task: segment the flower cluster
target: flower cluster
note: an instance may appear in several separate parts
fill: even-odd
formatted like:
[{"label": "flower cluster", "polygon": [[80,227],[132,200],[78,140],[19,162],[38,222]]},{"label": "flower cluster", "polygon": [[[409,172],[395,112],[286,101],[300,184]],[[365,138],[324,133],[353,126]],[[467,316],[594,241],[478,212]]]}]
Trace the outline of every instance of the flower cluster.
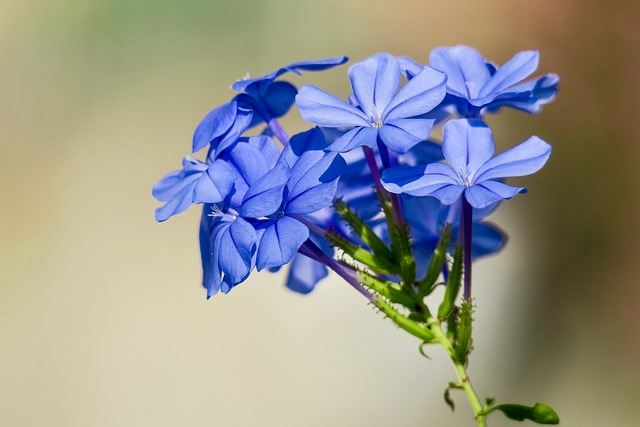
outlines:
[{"label": "flower cluster", "polygon": [[[482,220],[502,201],[527,190],[503,184],[503,177],[529,175],[542,167],[550,154],[550,146],[536,137],[492,159],[494,147],[490,128],[479,118],[506,106],[534,113],[555,96],[558,77],[552,74],[522,83],[537,67],[538,52],[521,52],[501,67],[483,59],[477,51],[467,46],[437,48],[431,53],[429,65],[422,65],[409,58],[379,53],[348,68],[353,94],[345,101],[314,86],[304,85],[299,91],[291,83],[277,79],[288,72],[327,70],[348,60],[344,57],[294,63],[259,78],[236,81],[231,88],[239,92],[231,101],[209,112],[195,129],[192,147],[194,153],[207,148],[205,161],[186,156],[182,170],[168,174],[153,188],[153,196],[166,204],[156,210],[156,219],[161,222],[195,204],[204,204],[200,234],[205,287],[210,297],[221,289],[225,293],[247,278],[253,268],[275,270],[293,260],[287,281],[288,288],[304,293],[311,291],[319,280],[327,275],[327,264],[301,255],[300,249],[308,240],[331,257],[333,253],[326,231],[335,231],[364,245],[330,206],[334,197],[345,201],[388,243],[390,239],[387,223],[381,219],[380,191],[389,193],[397,211],[411,230],[411,243],[419,273],[424,272],[438,241],[444,224],[454,224],[454,242],[464,201],[474,206],[471,256],[475,257],[494,253],[502,248],[507,237],[496,227]],[[302,118],[318,127],[290,138],[277,120],[289,110],[295,100]],[[454,110],[460,118],[446,122],[442,145],[428,139],[434,124]],[[245,136],[248,130],[262,124],[265,128],[259,136]],[[400,87],[403,74],[409,81]],[[273,137],[285,148],[281,150]]]},{"label": "flower cluster", "polygon": [[[551,146],[536,136],[494,157],[493,134],[482,118],[505,107],[536,114],[557,95],[558,76],[550,74],[522,82],[538,68],[538,51],[520,52],[501,67],[487,60],[469,46],[434,49],[426,66],[409,58],[380,53],[350,66],[348,73],[353,93],[344,100],[309,84],[298,88],[279,78],[285,74],[327,70],[347,62],[346,56],[294,63],[258,78],[239,80],[231,86],[239,94],[207,114],[194,131],[192,153],[206,150],[202,160],[185,156],[181,170],[169,173],[153,187],[153,196],[165,204],[156,210],[156,219],[162,222],[196,204],[203,204],[200,227],[203,285],[209,297],[221,291],[225,294],[246,279],[254,269],[276,271],[288,264],[287,288],[307,294],[332,270],[372,302],[401,328],[425,342],[442,344],[460,372],[464,372],[471,347],[471,266],[474,259],[499,252],[506,243],[506,234],[486,219],[502,201],[526,192],[526,188],[507,185],[504,179],[529,175],[541,169],[550,156]],[[497,405],[488,401],[484,408],[462,378],[475,410],[479,426],[487,414],[497,409],[510,416],[552,424],[558,417],[548,406]],[[315,126],[290,138],[278,120],[295,104],[303,120]],[[432,314],[424,299],[440,284],[445,285],[445,294],[436,314]],[[443,123],[443,142],[430,139],[433,126]],[[458,293],[464,281],[462,304],[457,305]]]}]

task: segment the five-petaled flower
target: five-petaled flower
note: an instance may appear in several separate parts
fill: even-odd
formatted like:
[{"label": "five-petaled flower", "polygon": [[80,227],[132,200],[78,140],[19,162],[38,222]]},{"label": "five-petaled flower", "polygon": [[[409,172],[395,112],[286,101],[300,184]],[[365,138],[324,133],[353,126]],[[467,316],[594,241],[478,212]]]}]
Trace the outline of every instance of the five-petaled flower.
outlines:
[{"label": "five-petaled flower", "polygon": [[495,149],[490,128],[479,119],[456,119],[448,122],[444,127],[443,155],[449,164],[439,163],[410,167],[394,167],[383,171],[382,184],[390,192],[422,197],[431,196],[438,198],[443,204],[448,205],[457,201],[463,193],[467,201],[475,208],[482,208],[500,200],[509,199],[517,194],[527,192],[526,188],[513,187],[500,182],[501,178],[524,176],[534,173],[543,167],[551,152],[551,146],[535,136],[513,148],[492,158]]},{"label": "five-petaled flower", "polygon": [[[429,65],[447,75],[447,95],[441,107],[452,105],[456,108],[460,116],[468,118],[480,117],[486,112],[495,112],[504,106],[522,110],[533,114],[539,112],[543,105],[552,101],[556,97],[559,78],[556,74],[548,74],[526,82],[522,82],[536,70],[539,62],[539,51],[522,51],[500,67],[489,61],[485,60],[479,52],[471,47],[459,45],[454,47],[443,47],[434,49],[430,55]],[[408,57],[400,57],[399,61],[404,74],[411,78],[420,71],[422,66]]]},{"label": "five-petaled flower", "polygon": [[411,81],[398,91],[401,76],[400,67],[396,58],[388,53],[380,53],[349,67],[349,76],[353,92],[352,105],[311,85],[303,86],[296,97],[296,102],[301,115],[308,122],[325,127],[354,127],[327,147],[332,151],[345,152],[361,146],[374,147],[379,140],[391,150],[398,153],[405,153],[416,144],[428,138],[435,120],[415,117],[427,113],[440,104],[445,95],[445,75],[429,67],[423,67]]}]

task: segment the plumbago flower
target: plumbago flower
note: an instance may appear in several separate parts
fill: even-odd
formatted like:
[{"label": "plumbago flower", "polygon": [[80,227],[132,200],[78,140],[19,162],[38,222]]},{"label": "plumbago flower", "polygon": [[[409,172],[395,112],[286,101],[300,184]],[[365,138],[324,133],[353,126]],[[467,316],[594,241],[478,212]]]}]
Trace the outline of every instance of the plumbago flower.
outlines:
[{"label": "plumbago flower", "polygon": [[[309,231],[306,225],[300,220],[300,216],[318,211],[330,204],[335,194],[337,182],[345,161],[336,153],[327,153],[317,150],[306,151],[299,156],[294,155],[290,145],[281,153],[274,167],[268,170],[268,159],[254,148],[256,143],[251,137],[248,142],[240,141],[220,156],[236,168],[238,177],[235,191],[223,203],[211,205],[209,212],[204,211],[201,223],[201,246],[203,266],[205,273],[204,285],[210,297],[221,290],[225,293],[229,292],[233,287],[246,279],[254,267],[259,271],[266,268],[278,268],[290,262],[302,244],[309,238]],[[310,131],[322,135],[320,130]]]},{"label": "plumbago flower", "polygon": [[399,92],[400,78],[400,67],[396,58],[389,54],[380,53],[349,68],[349,75],[356,105],[352,105],[311,85],[303,86],[296,97],[296,102],[301,115],[307,122],[326,127],[341,127],[350,126],[354,128],[339,138],[327,148],[332,151],[345,152],[361,146],[373,147],[379,140],[391,150],[398,153],[406,153],[411,147],[427,139],[434,123],[434,119],[421,119],[413,117],[429,112],[441,102],[445,95],[445,75],[429,67],[424,67]]},{"label": "plumbago flower", "polygon": [[232,89],[241,93],[234,97],[229,103],[221,105],[207,114],[198,125],[193,135],[192,149],[194,153],[201,150],[209,145],[211,151],[218,149],[220,151],[232,144],[243,133],[248,129],[262,123],[266,123],[281,141],[289,139],[276,120],[288,112],[298,91],[290,82],[275,80],[288,71],[300,75],[300,71],[321,71],[343,64],[349,59],[345,56],[340,57],[298,62],[288,65],[261,77],[250,79],[239,80],[232,85]]},{"label": "plumbago flower", "polygon": [[[544,105],[552,101],[556,97],[559,78],[556,74],[548,74],[526,82],[522,82],[536,70],[539,62],[539,53],[535,51],[525,51],[517,54],[501,67],[484,59],[478,51],[468,46],[438,47],[431,52],[429,65],[447,75],[447,95],[441,108],[451,105],[455,107],[461,117],[480,117],[486,112],[496,113],[503,106],[517,109],[532,113],[538,113]],[[420,71],[422,66],[410,58],[402,56],[399,60],[403,73],[410,79]]]},{"label": "plumbago flower", "polygon": [[385,170],[382,175],[382,183],[387,191],[398,194],[406,194],[419,197],[430,196],[437,197],[444,205],[449,205],[457,201],[463,193],[466,200],[475,208],[483,208],[498,201],[511,198],[517,194],[527,192],[526,188],[513,187],[500,182],[501,178],[524,176],[534,173],[543,167],[551,152],[551,146],[535,136],[515,147],[493,158],[495,149],[490,128],[478,119],[459,119],[449,121],[444,127],[443,154],[448,163],[432,163],[426,166],[396,167]]},{"label": "plumbago flower", "polygon": [[[524,405],[481,403],[467,374],[474,306],[471,296],[471,261],[500,251],[508,240],[503,230],[485,220],[500,204],[527,189],[504,184],[504,178],[528,175],[544,167],[552,147],[535,136],[496,156],[491,129],[479,118],[506,106],[534,113],[556,96],[558,76],[550,75],[522,83],[537,67],[538,52],[521,52],[500,68],[482,58],[474,49],[461,46],[433,50],[429,66],[423,66],[408,58],[379,53],[348,68],[353,93],[347,102],[309,84],[298,91],[290,82],[276,80],[284,74],[326,70],[347,61],[346,57],[293,63],[261,77],[237,81],[231,88],[240,93],[206,115],[193,133],[192,152],[208,149],[203,160],[185,156],[181,169],[167,174],[153,187],[152,195],[165,204],[156,210],[156,219],[162,222],[196,204],[203,205],[199,233],[204,288],[208,296],[229,292],[256,270],[277,271],[288,264],[287,288],[307,294],[332,270],[400,328],[419,339],[422,344],[441,344],[455,367],[459,382],[449,383],[449,388],[464,390],[471,404],[478,427],[485,427],[485,417],[498,410],[510,418],[554,425],[560,421],[554,410],[544,404]],[[303,119],[318,126],[290,137],[277,120],[291,108],[294,98]],[[427,139],[434,125],[449,118],[453,106],[463,118],[444,123],[442,144]],[[262,135],[246,136],[248,130],[262,124]],[[400,86],[402,73],[409,81]],[[431,304],[439,298],[437,310]],[[443,285],[444,292],[433,292]]]}]

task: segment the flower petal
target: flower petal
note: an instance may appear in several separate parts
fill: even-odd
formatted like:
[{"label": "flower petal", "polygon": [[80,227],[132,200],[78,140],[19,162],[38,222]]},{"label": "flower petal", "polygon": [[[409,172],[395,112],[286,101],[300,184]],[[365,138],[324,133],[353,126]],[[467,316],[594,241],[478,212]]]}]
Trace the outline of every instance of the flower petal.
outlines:
[{"label": "flower petal", "polygon": [[257,78],[240,80],[235,82],[232,86],[233,90],[242,92],[247,90],[253,83],[270,82],[286,72],[293,72],[297,74],[300,74],[298,70],[313,71],[319,71],[331,68],[335,66],[340,65],[348,61],[348,57],[344,56],[341,57],[327,58],[315,60],[302,61],[290,64],[275,71]]},{"label": "flower petal", "polygon": [[286,283],[287,288],[297,293],[306,294],[310,293],[315,287],[318,282],[328,276],[328,270],[326,266],[304,255],[297,253],[293,258],[290,266]]},{"label": "flower petal", "polygon": [[305,121],[321,126],[332,127],[355,126],[370,126],[369,120],[359,109],[340,99],[311,85],[305,85],[299,91],[296,97],[296,101],[300,114]]},{"label": "flower petal", "polygon": [[465,196],[468,202],[475,208],[481,209],[495,202],[505,199],[509,199],[519,193],[526,193],[528,189],[524,188],[513,187],[496,181],[484,181],[483,183],[477,184],[465,189]]},{"label": "flower petal", "polygon": [[432,119],[394,119],[386,122],[379,130],[379,135],[381,140],[388,148],[397,153],[402,154],[406,153],[417,144],[426,140],[431,132],[434,122]]},{"label": "flower petal", "polygon": [[455,173],[448,165],[441,163],[433,163],[426,166],[422,165],[418,166],[401,166],[388,168],[383,171],[381,181],[384,188],[391,193],[400,194],[406,193],[408,194],[417,195],[416,192],[426,188],[431,188],[430,192],[447,185],[460,185],[458,177]]},{"label": "flower petal", "polygon": [[193,191],[193,203],[215,203],[222,202],[232,190],[235,181],[238,177],[237,171],[225,161],[221,160],[216,160],[196,182]]},{"label": "flower petal", "polygon": [[371,121],[381,119],[382,113],[395,95],[400,83],[400,71],[398,63],[395,57],[387,53],[379,53],[369,58],[352,65],[348,71],[354,95],[365,114]]},{"label": "flower petal", "polygon": [[274,214],[281,206],[283,199],[283,191],[291,173],[289,168],[284,162],[280,162],[270,171],[252,185],[246,193],[239,211],[240,215],[247,218],[258,218],[268,216]]},{"label": "flower petal", "polygon": [[550,145],[536,136],[532,136],[528,140],[509,150],[500,154],[487,162],[478,171],[474,182],[479,183],[488,180],[497,178],[525,176],[536,172],[542,168],[550,156],[552,149]]},{"label": "flower petal", "polygon": [[466,99],[473,99],[484,85],[490,79],[490,73],[481,54],[475,49],[465,46],[460,46],[445,48],[437,48],[432,51],[430,55],[430,65],[437,70],[444,72],[447,76],[447,92]]},{"label": "flower petal", "polygon": [[358,127],[351,130],[340,137],[337,140],[327,147],[327,150],[339,152],[347,152],[352,150],[355,148],[363,146],[373,147],[376,145],[378,134],[378,129],[371,127]]},{"label": "flower petal", "polygon": [[[291,177],[288,184],[288,192],[285,210],[285,214],[306,214],[314,212],[330,205],[335,195],[339,177],[346,164],[343,158],[338,153],[307,152],[301,156],[291,170]],[[322,155],[318,158],[317,153]]]},{"label": "flower petal", "polygon": [[384,111],[382,117],[383,122],[386,123],[390,120],[406,118],[412,117],[424,114],[432,110],[439,105],[444,98],[446,93],[446,76],[445,74],[430,67],[425,67],[406,84],[393,98]]},{"label": "flower petal", "polygon": [[533,73],[537,68],[539,61],[539,51],[525,51],[517,54],[510,60],[497,70],[497,71],[485,84],[479,91],[478,98],[496,95],[523,80]]},{"label": "flower petal", "polygon": [[305,225],[295,219],[285,216],[271,223],[264,230],[258,246],[256,261],[256,266],[259,271],[265,268],[279,267],[289,262],[297,252],[299,247],[306,241],[309,236],[309,230]]},{"label": "flower petal", "polygon": [[[485,164],[492,156],[495,149],[490,128],[480,120],[476,119],[455,119],[446,123],[443,129],[444,132],[443,151],[444,156],[455,171],[464,175],[463,180],[468,183],[472,182],[477,170]],[[466,183],[461,181],[461,185]]]},{"label": "flower petal", "polygon": [[234,220],[229,227],[225,227],[226,224],[222,224],[221,233],[219,243],[216,247],[217,253],[214,253],[214,257],[217,257],[220,269],[224,273],[226,282],[232,285],[235,285],[245,280],[248,276],[253,266],[252,260],[256,247],[257,234],[253,226],[239,217]]}]

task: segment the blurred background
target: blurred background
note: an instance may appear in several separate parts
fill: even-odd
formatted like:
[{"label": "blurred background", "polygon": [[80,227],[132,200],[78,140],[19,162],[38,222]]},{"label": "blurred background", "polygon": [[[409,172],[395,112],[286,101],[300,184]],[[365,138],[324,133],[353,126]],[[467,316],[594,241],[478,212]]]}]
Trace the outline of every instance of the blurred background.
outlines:
[{"label": "blurred background", "polygon": [[[381,50],[427,62],[432,47],[469,44],[500,65],[520,50],[541,50],[540,73],[555,72],[562,76],[559,98],[536,116],[508,111],[489,119],[500,151],[535,134],[554,145],[553,157],[541,173],[518,181],[531,191],[504,205],[493,218],[511,237],[504,253],[478,263],[474,274],[477,303],[475,346],[469,372],[480,396],[494,395],[499,402],[549,403],[557,409],[565,426],[638,426],[640,390],[638,304],[640,180],[637,173],[640,154],[640,4],[636,1],[489,0],[461,3],[396,0],[316,1],[1,0],[0,9],[0,425],[5,426],[400,426],[474,426],[464,394],[452,394],[458,406],[453,416],[441,397],[454,372],[438,347],[430,348],[431,362],[418,354],[418,342],[398,330],[338,279],[324,281],[311,296],[295,295],[282,287],[282,275],[256,274],[229,294],[207,300],[201,287],[197,241],[198,207],[163,224],[154,222],[151,186],[189,153],[193,128],[208,111],[233,97],[229,84],[248,73],[259,76],[293,61],[347,54],[354,62]],[[323,73],[289,77],[294,84],[313,83],[345,98],[349,91],[346,66]],[[298,119],[285,120],[290,133],[304,130]],[[489,419],[492,426],[513,425],[496,414]]]}]

